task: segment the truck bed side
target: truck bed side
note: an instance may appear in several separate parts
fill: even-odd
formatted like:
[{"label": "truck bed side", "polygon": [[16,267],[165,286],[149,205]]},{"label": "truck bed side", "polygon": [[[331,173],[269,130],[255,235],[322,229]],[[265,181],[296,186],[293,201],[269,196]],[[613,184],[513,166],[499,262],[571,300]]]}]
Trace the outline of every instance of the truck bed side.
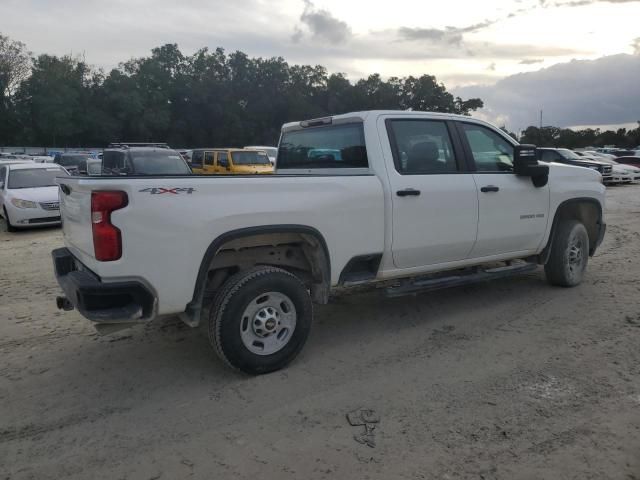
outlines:
[{"label": "truck bed side", "polygon": [[[157,314],[181,313],[192,299],[198,273],[205,253],[214,240],[223,234],[244,228],[285,224],[311,227],[321,233],[327,246],[330,258],[331,285],[337,284],[341,272],[350,259],[359,255],[383,253],[384,247],[384,201],[382,187],[378,177],[371,175],[303,176],[225,177],[207,176],[120,178],[107,177],[97,178],[62,178],[61,211],[66,247],[105,283],[133,279],[143,281],[158,298]],[[122,231],[122,257],[117,261],[99,262],[94,257],[91,224],[91,192],[98,190],[122,190],[128,194],[128,206],[112,213],[112,223]]]}]

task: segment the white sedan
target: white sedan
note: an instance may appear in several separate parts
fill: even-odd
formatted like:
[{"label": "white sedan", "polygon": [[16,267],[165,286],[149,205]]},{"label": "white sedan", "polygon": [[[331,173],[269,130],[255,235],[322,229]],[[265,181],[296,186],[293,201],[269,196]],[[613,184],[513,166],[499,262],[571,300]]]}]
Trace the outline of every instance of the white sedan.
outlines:
[{"label": "white sedan", "polygon": [[0,164],[0,215],[4,218],[7,231],[12,231],[19,228],[60,224],[58,187],[55,181],[55,177],[68,176],[68,172],[60,166],[51,164],[21,163]]}]

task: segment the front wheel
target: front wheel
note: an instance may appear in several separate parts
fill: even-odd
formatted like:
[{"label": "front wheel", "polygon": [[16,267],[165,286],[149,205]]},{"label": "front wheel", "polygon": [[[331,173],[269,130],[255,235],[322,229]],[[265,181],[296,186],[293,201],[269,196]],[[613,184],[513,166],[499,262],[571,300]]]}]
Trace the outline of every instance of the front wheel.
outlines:
[{"label": "front wheel", "polygon": [[283,368],[295,358],[302,348],[308,337],[312,321],[312,305],[309,293],[304,285],[296,276],[280,268],[263,266],[239,272],[226,281],[217,294],[209,318],[208,328],[209,340],[222,360],[232,367],[249,374],[263,374]]},{"label": "front wheel", "polygon": [[586,229],[581,222],[574,220],[561,222],[553,239],[550,256],[545,268],[545,274],[550,284],[566,287],[572,287],[580,284],[587,266],[589,253],[589,237]]},{"label": "front wheel", "polygon": [[16,228],[11,224],[7,211],[5,207],[3,207],[3,214],[5,226],[5,230],[8,232],[15,232]]}]

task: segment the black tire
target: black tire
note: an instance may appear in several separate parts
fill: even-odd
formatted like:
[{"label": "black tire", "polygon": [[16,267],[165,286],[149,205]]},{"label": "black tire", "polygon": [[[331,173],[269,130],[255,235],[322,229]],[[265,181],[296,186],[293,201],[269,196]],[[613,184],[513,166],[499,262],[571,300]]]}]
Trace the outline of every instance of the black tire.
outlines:
[{"label": "black tire", "polygon": [[3,207],[3,215],[5,226],[5,230],[8,232],[15,232],[17,229],[11,225],[9,217],[5,207]]},{"label": "black tire", "polygon": [[[295,358],[305,344],[310,331],[313,314],[311,298],[304,284],[295,276],[285,270],[275,267],[261,266],[242,271],[228,279],[216,294],[209,316],[208,331],[209,340],[220,358],[231,367],[252,375],[269,373],[283,368]],[[270,354],[258,354],[251,351],[243,339],[241,329],[247,330],[247,321],[253,330],[253,320],[244,315],[248,309],[269,292],[284,295],[294,306],[295,327],[286,337],[286,342],[281,349]],[[273,335],[280,336],[274,332]]]},{"label": "black tire", "polygon": [[580,284],[587,266],[589,254],[589,239],[587,231],[584,225],[580,222],[576,220],[567,220],[559,224],[558,228],[553,240],[549,259],[545,266],[545,272],[548,282],[553,285],[565,287],[572,287]]}]

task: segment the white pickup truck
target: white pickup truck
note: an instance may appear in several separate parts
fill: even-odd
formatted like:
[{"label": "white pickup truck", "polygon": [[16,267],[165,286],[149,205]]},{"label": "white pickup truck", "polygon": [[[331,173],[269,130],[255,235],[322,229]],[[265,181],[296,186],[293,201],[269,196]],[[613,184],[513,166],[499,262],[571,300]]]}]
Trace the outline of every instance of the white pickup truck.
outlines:
[{"label": "white pickup truck", "polygon": [[60,206],[66,247],[52,251],[57,279],[66,295],[58,298],[58,308],[76,308],[99,327],[145,322],[164,315],[178,315],[190,326],[206,325],[211,343],[221,358],[231,366],[252,374],[274,371],[288,364],[304,346],[312,324],[312,302],[327,303],[331,295],[369,286],[382,289],[389,295],[408,294],[525,272],[543,265],[551,285],[577,286],[605,231],[603,212],[605,190],[599,172],[575,166],[537,163],[534,146],[520,145],[494,126],[469,117],[423,112],[367,111],[286,124],[282,129],[275,176],[113,176],[60,178]]}]

